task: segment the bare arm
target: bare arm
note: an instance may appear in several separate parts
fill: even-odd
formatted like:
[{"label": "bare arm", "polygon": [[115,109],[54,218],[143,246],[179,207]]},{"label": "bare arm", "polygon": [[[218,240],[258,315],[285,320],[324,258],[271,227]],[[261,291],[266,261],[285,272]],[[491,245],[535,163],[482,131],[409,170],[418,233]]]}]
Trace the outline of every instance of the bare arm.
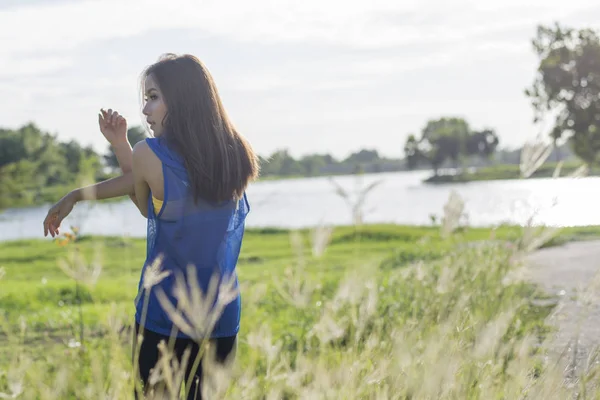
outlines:
[{"label": "bare arm", "polygon": [[76,189],[72,193],[73,198],[77,202],[84,200],[100,200],[134,194],[134,179],[133,174],[131,171],[120,176],[88,186]]},{"label": "bare arm", "polygon": [[[113,144],[111,144],[119,165],[123,174],[132,173],[132,148],[129,142],[126,140],[125,142],[121,142]],[[133,203],[137,205],[137,199],[135,193],[130,193],[129,196]]]},{"label": "bare arm", "polygon": [[59,234],[59,230],[62,220],[68,216],[76,203],[85,200],[99,200],[123,196],[134,193],[134,180],[133,173],[129,172],[120,176],[98,183],[71,191],[56,203],[49,211],[43,223],[45,237],[49,232],[52,237]]},{"label": "bare arm", "polygon": [[132,171],[132,148],[129,141],[124,141],[111,144],[119,165],[123,174],[127,173]]}]

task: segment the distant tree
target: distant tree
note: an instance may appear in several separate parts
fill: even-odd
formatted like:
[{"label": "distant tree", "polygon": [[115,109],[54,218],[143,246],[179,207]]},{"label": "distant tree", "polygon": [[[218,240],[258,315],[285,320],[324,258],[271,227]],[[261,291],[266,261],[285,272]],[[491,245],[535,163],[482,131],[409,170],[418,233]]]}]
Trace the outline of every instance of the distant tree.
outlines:
[{"label": "distant tree", "polygon": [[467,154],[470,156],[478,156],[483,159],[489,158],[497,149],[499,142],[499,138],[493,130],[489,129],[485,129],[485,130],[473,132],[469,137],[467,143]]},{"label": "distant tree", "polygon": [[314,176],[319,174],[322,168],[336,161],[329,155],[325,155],[313,154],[302,157],[299,162],[303,169],[303,173],[308,176]]},{"label": "distant tree", "polygon": [[422,138],[425,140],[434,140],[440,137],[453,137],[464,140],[469,136],[470,132],[469,124],[462,118],[454,117],[441,117],[443,118],[429,120],[422,131]]},{"label": "distant tree", "polygon": [[550,133],[555,143],[566,134],[575,154],[589,164],[597,164],[600,159],[600,39],[598,33],[590,29],[577,30],[563,27],[556,23],[552,26],[538,26],[536,37],[532,41],[534,50],[539,59],[538,71],[532,86],[524,92],[530,99],[535,112],[534,121],[537,122],[549,116],[554,116],[554,126]]},{"label": "distant tree", "polygon": [[440,157],[444,159],[449,159],[453,161],[455,167],[457,167],[462,156],[466,156],[466,145],[470,135],[470,129],[468,124],[463,118],[451,117],[445,117],[434,120],[429,120],[422,132],[422,140],[428,141],[441,152]]},{"label": "distant tree", "polygon": [[291,156],[290,156],[286,150],[281,160],[281,169],[280,171],[281,175],[286,176],[302,175],[303,169],[300,163]]},{"label": "distant tree", "polygon": [[[148,137],[146,133],[142,127],[138,126],[134,126],[129,128],[127,132],[127,136],[129,143],[133,146],[140,141],[144,140]],[[109,144],[107,153],[104,157],[105,162],[107,166],[115,169],[119,168],[119,164],[113,149]]]},{"label": "distant tree", "polygon": [[26,138],[22,131],[26,128],[24,127],[16,131],[3,129],[0,130],[0,168],[6,165],[17,161],[27,157],[28,155],[25,145]]},{"label": "distant tree", "polygon": [[59,199],[47,197],[53,186],[61,185],[61,189],[56,194],[63,192],[63,186],[76,186],[81,179],[85,175],[87,181],[97,180],[101,173],[100,156],[90,148],[83,148],[74,141],[64,143],[57,140],[56,136],[43,132],[34,123],[29,123],[15,130],[0,129],[0,208],[21,205],[29,205],[44,201],[54,201]]},{"label": "distant tree", "polygon": [[263,176],[267,175],[266,167],[268,163],[268,160],[262,156],[260,155],[258,155],[258,159],[260,168],[260,175]]},{"label": "distant tree", "polygon": [[282,149],[276,151],[266,159],[262,159],[261,168],[261,174],[264,176],[272,175],[279,176],[285,176],[304,175],[304,169],[303,165],[292,157],[287,149]]},{"label": "distant tree", "polygon": [[357,152],[353,153],[343,161],[344,163],[355,164],[362,164],[375,162],[380,160],[380,156],[376,150],[370,150],[364,149]]},{"label": "distant tree", "polygon": [[413,169],[419,166],[423,159],[423,155],[419,147],[419,142],[416,138],[414,134],[410,134],[408,137],[404,147],[404,153],[407,164],[408,169]]},{"label": "distant tree", "polygon": [[465,119],[454,117],[441,117],[443,118],[428,120],[418,140],[414,135],[409,135],[405,144],[404,150],[408,166],[411,170],[424,161],[430,164],[436,176],[440,167],[447,161],[452,161],[456,168],[462,159],[473,156],[488,157],[496,150],[498,143],[498,138],[492,130],[472,131]]},{"label": "distant tree", "polygon": [[76,141],[72,140],[70,142],[62,143],[61,142],[60,147],[66,159],[68,171],[75,173],[78,171],[81,160],[84,154],[80,145]]}]

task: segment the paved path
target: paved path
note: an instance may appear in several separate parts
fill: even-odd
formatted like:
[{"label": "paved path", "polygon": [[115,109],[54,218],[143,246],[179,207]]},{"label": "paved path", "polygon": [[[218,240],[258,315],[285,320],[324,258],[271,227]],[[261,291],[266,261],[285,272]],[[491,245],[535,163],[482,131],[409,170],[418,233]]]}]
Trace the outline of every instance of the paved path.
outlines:
[{"label": "paved path", "polygon": [[556,334],[549,338],[547,344],[553,356],[563,356],[560,362],[565,371],[567,382],[573,384],[577,376],[584,372],[588,365],[588,358],[600,343],[600,240],[568,243],[562,246],[549,248],[540,250],[530,255],[528,266],[528,278],[533,282],[538,284],[552,295],[556,295],[558,299],[558,306],[548,321],[558,328]]}]

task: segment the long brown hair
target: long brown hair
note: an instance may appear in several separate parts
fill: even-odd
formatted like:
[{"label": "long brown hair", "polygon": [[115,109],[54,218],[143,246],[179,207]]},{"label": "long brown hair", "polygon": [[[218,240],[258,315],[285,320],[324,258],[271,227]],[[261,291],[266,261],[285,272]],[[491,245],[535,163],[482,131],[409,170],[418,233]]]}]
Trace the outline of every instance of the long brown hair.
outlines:
[{"label": "long brown hair", "polygon": [[178,56],[170,53],[160,57],[158,62],[148,67],[142,74],[142,82],[151,75],[162,93],[167,109],[164,125],[164,136],[168,144],[181,155],[188,173],[195,202],[200,198],[215,202],[221,202],[241,197],[249,182],[257,178],[259,171],[259,161],[250,144],[234,127],[225,110],[213,79],[208,69],[197,57],[187,54]]}]

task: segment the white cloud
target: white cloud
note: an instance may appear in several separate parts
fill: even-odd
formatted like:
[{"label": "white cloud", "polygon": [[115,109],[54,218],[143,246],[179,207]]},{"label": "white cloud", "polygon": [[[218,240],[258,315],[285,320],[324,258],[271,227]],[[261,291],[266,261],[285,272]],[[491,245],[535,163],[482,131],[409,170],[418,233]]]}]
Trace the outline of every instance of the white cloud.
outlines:
[{"label": "white cloud", "polygon": [[[525,7],[518,1],[486,3],[463,0],[368,0],[302,0],[236,0],[179,0],[175,1],[151,0],[114,0],[94,1],[88,0],[75,2],[23,7],[0,11],[0,24],[3,28],[0,38],[1,48],[14,55],[26,51],[64,52],[89,41],[101,39],[124,37],[162,29],[200,29],[210,33],[245,41],[315,41],[354,46],[374,47],[431,40],[447,42],[483,32],[491,31],[550,18],[558,18],[589,6],[588,0],[557,1],[533,1]],[[433,18],[434,24],[427,24],[427,18]],[[388,23],[382,22],[381,18],[386,16]]]},{"label": "white cloud", "polygon": [[[399,64],[387,58],[371,60],[357,69],[395,69],[402,64],[425,62],[435,58],[437,62],[449,62],[457,55],[447,51],[449,46],[472,46],[497,51],[513,51],[525,48],[525,43],[516,44],[502,34],[508,30],[528,27],[532,33],[535,24],[584,10],[589,4],[588,0],[550,1],[535,0],[526,6],[515,0],[504,2],[478,2],[466,0],[327,0],[201,0],[102,0],[81,1],[27,6],[0,10],[0,44],[3,54],[0,64],[0,76],[25,76],[57,71],[73,64],[70,55],[78,46],[93,46],[96,41],[122,38],[174,29],[187,29],[240,42],[280,43],[295,42],[336,45],[351,48],[382,48],[406,45],[433,44],[447,54],[432,54],[425,60],[413,60]],[[492,41],[488,40],[490,35],[496,38]]]},{"label": "white cloud", "polygon": [[73,61],[72,57],[64,56],[39,56],[31,55],[24,57],[6,57],[0,58],[0,79],[5,78],[14,78],[50,73],[57,71],[72,65]]},{"label": "white cloud", "polygon": [[327,0],[201,0],[102,0],[81,1],[25,6],[0,10],[0,47],[4,55],[0,60],[0,78],[26,76],[59,71],[74,64],[71,55],[76,48],[93,45],[97,41],[130,37],[175,29],[189,30],[241,42],[272,43],[291,43],[295,42],[333,45],[357,49],[389,48],[405,45],[416,46],[420,44],[438,47],[437,52],[417,60],[413,57],[400,61],[393,49],[381,57],[356,63],[357,72],[373,70],[377,73],[433,62],[450,62],[460,56],[449,47],[469,47],[474,50],[518,52],[526,50],[528,43],[522,41],[517,44],[503,32],[526,27],[533,33],[535,24],[544,21],[548,22],[584,10],[589,4],[588,0],[550,1],[534,0],[524,7],[521,1],[511,0],[507,2],[478,2],[467,0]]}]

